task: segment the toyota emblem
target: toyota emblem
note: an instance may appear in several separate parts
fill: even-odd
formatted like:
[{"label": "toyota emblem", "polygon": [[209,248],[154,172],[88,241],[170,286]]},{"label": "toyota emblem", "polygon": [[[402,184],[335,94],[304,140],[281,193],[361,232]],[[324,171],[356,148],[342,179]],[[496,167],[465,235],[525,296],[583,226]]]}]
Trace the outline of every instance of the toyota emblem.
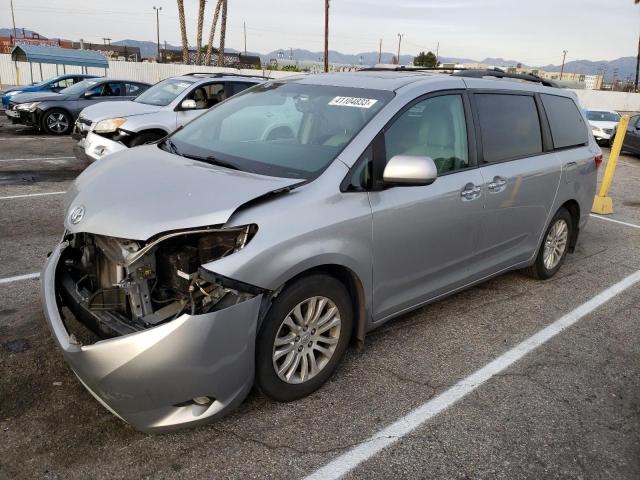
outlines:
[{"label": "toyota emblem", "polygon": [[84,206],[78,206],[72,210],[69,216],[70,223],[75,225],[79,223],[83,218],[85,213],[85,209]]}]

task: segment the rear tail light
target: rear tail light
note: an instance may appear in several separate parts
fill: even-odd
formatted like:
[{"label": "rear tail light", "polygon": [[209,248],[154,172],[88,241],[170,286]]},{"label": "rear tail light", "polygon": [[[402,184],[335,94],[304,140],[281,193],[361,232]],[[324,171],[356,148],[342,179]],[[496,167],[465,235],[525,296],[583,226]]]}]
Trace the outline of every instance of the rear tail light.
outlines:
[{"label": "rear tail light", "polygon": [[598,169],[601,165],[603,161],[603,155],[601,154],[594,158],[596,168]]}]

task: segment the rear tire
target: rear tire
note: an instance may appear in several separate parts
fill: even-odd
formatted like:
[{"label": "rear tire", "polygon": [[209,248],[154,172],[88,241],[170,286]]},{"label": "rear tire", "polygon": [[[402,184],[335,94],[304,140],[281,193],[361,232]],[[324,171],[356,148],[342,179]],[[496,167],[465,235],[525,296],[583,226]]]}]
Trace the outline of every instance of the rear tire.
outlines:
[{"label": "rear tire", "polygon": [[165,137],[167,135],[162,135],[158,133],[152,132],[146,132],[138,135],[133,138],[129,143],[129,147],[134,147],[146,144],[150,144],[155,142]]},{"label": "rear tire", "polygon": [[348,292],[344,285],[333,277],[323,274],[315,274],[298,279],[286,287],[275,299],[261,326],[256,343],[256,384],[265,395],[277,401],[288,402],[307,396],[322,386],[336,370],[344,357],[350,339],[353,321],[352,306]]},{"label": "rear tire", "polygon": [[561,207],[556,213],[552,219],[546,231],[541,245],[538,251],[534,264],[524,270],[526,274],[536,279],[545,280],[554,276],[561,267],[564,262],[569,249],[569,244],[573,236],[573,219],[567,208]]},{"label": "rear tire", "polygon": [[71,115],[63,109],[52,109],[45,112],[42,117],[41,124],[42,129],[45,133],[55,135],[64,135],[69,133],[73,126],[73,121]]}]

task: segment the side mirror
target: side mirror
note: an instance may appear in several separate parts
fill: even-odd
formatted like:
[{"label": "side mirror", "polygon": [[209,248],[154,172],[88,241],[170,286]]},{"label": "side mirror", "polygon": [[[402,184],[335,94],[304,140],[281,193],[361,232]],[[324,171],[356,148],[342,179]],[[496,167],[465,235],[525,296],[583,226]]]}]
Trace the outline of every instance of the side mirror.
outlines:
[{"label": "side mirror", "polygon": [[407,186],[419,186],[428,185],[434,182],[437,177],[437,168],[434,161],[429,157],[423,156],[401,155],[396,155],[390,159],[387,163],[383,173],[383,179],[385,183],[397,184]]},{"label": "side mirror", "polygon": [[91,91],[87,91],[81,96],[84,98],[88,99],[92,98],[96,95],[95,93]]},{"label": "side mirror", "polygon": [[186,99],[188,100],[183,100],[181,104],[181,109],[184,110],[190,110],[197,109],[197,105],[195,100],[191,99]]}]

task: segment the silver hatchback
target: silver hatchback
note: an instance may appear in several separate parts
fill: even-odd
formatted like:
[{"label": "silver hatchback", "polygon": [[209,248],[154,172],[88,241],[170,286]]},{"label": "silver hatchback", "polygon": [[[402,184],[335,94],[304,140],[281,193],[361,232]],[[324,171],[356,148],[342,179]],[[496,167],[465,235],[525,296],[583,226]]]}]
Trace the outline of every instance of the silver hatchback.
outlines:
[{"label": "silver hatchback", "polygon": [[522,269],[542,280],[555,275],[588,219],[596,184],[596,170],[602,158],[572,93],[533,81],[489,78],[493,73],[362,72],[303,76],[260,84],[217,106],[160,143],[112,154],[111,161],[95,163],[79,176],[66,196],[65,236],[49,257],[42,276],[42,297],[46,319],[70,367],[93,395],[116,415],[142,431],[161,431],[209,421],[239,404],[254,385],[277,401],[291,401],[313,393],[336,371],[350,342],[364,343],[366,333],[394,317],[509,270]]}]

